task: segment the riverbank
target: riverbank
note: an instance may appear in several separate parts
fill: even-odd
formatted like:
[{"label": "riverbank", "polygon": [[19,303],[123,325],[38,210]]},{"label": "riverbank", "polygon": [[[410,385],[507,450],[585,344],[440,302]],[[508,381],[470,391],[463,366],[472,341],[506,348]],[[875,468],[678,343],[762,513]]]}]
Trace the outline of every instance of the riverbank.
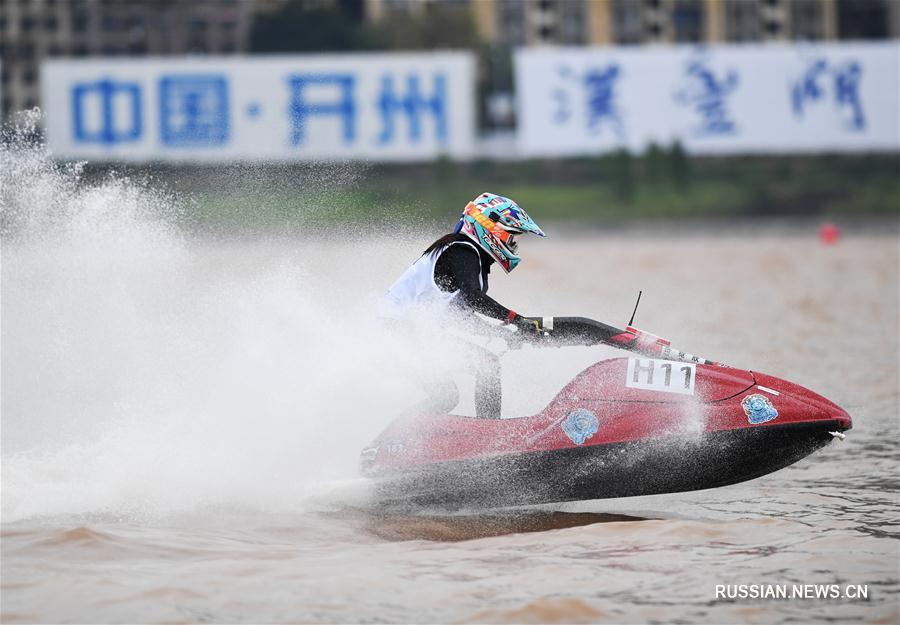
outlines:
[{"label": "riverbank", "polygon": [[[371,223],[402,221],[418,225],[452,219],[471,195],[487,190],[509,195],[543,219],[607,223],[643,220],[779,217],[815,217],[850,220],[876,216],[891,218],[900,215],[900,157],[895,155],[744,157],[690,158],[676,148],[652,149],[640,157],[621,153],[585,159],[419,164],[296,164],[208,167],[154,166],[115,170],[115,174],[150,181],[153,187],[166,189],[183,204],[183,218],[195,226],[220,230],[293,226],[336,221]],[[108,177],[110,169],[98,166],[87,169],[88,178]]]}]

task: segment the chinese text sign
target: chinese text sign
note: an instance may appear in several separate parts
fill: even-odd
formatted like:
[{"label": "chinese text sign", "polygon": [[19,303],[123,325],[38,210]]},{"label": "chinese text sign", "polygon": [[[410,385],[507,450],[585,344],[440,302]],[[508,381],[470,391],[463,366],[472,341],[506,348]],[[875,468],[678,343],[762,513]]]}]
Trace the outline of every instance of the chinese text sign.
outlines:
[{"label": "chinese text sign", "polygon": [[525,156],[589,154],[623,148],[640,151],[652,142],[666,144],[679,139],[693,153],[899,150],[900,140],[900,45],[895,41],[877,43],[729,45],[702,47],[586,48],[529,49],[516,51],[515,64],[520,149]]},{"label": "chinese text sign", "polygon": [[234,160],[421,160],[439,157],[468,158],[473,150],[475,125],[474,60],[469,53],[439,53],[431,54],[382,54],[249,58],[52,60],[43,65],[42,94],[49,142],[57,156],[123,160],[229,161]]}]

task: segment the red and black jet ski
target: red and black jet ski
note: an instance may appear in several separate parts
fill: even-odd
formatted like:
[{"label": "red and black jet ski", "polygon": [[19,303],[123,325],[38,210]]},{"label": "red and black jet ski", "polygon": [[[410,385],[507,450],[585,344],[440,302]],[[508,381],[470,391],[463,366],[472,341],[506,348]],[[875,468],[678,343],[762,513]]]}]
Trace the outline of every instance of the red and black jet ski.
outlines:
[{"label": "red and black jet ski", "polygon": [[733,368],[672,349],[669,342],[630,326],[623,330],[584,318],[545,319],[542,341],[547,345],[612,345],[633,352],[636,356],[599,361],[581,372],[538,414],[522,418],[482,419],[453,415],[403,417],[388,427],[362,454],[362,474],[376,479],[378,502],[388,505],[421,505],[447,508],[521,505],[669,493],[720,487],[756,478],[792,464],[825,445],[852,426],[848,413],[822,396],[791,382],[756,372]]}]

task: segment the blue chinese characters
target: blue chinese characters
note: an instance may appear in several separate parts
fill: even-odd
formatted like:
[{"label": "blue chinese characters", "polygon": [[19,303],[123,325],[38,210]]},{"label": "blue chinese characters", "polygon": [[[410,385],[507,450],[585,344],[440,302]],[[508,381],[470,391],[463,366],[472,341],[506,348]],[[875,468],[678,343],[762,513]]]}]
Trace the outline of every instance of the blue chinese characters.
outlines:
[{"label": "blue chinese characters", "polygon": [[[349,74],[300,74],[289,77],[288,82],[291,91],[289,109],[291,129],[290,141],[292,145],[302,145],[306,139],[306,124],[312,116],[337,116],[341,122],[343,143],[348,144],[354,142],[356,110],[354,93],[355,87],[355,77]],[[337,90],[337,98],[331,101],[309,101],[309,92],[315,87],[320,87],[319,92],[322,86]]]},{"label": "blue chinese characters", "polygon": [[[159,138],[161,144],[171,147],[193,147],[223,145],[229,138],[228,84],[224,76],[214,75],[184,75],[162,76],[159,81]],[[95,82],[75,83],[72,88],[73,137],[76,142],[101,144],[109,146],[142,140],[145,123],[142,85],[137,82],[103,79]]]},{"label": "blue chinese characters", "polygon": [[73,122],[73,136],[76,142],[109,145],[139,141],[143,128],[141,90],[139,83],[109,79],[102,79],[94,82],[75,83],[71,90]]},{"label": "blue chinese characters", "polygon": [[[341,147],[339,151],[369,153],[417,148],[422,150],[450,148],[451,113],[450,76],[443,71],[381,71],[376,78],[356,71],[291,73],[281,80],[279,93],[269,94],[234,92],[234,78],[226,73],[170,73],[128,81],[105,77],[71,84],[72,123],[71,135],[75,143],[114,146],[126,143],[148,149],[154,134],[165,149],[212,148],[228,145],[240,124],[252,122],[256,129],[267,128],[282,133],[281,145],[314,150]],[[147,105],[158,104],[158,110],[147,113]],[[147,133],[148,125],[158,123],[157,129]],[[283,106],[271,106],[272,100],[283,102]]]},{"label": "blue chinese characters", "polygon": [[859,91],[859,87],[863,72],[860,63],[854,60],[839,64],[831,63],[825,58],[817,58],[807,64],[805,71],[791,86],[791,99],[792,109],[796,117],[803,118],[807,113],[811,105],[830,101],[837,110],[843,121],[843,126],[850,131],[863,131],[866,126],[866,119]]},{"label": "blue chinese characters", "polygon": [[737,127],[728,110],[728,98],[738,86],[738,74],[733,70],[729,70],[719,77],[710,69],[707,58],[701,57],[689,61],[685,70],[683,85],[675,95],[675,100],[680,105],[690,107],[699,119],[699,123],[692,130],[694,135],[700,137],[736,134]]},{"label": "blue chinese characters", "polygon": [[[424,124],[429,117],[433,123],[433,136],[437,143],[446,144],[448,140],[448,113],[446,77],[439,73],[433,76],[431,95],[423,93],[420,74],[407,74],[399,82],[394,74],[386,74],[381,77],[379,93],[373,104],[380,120],[380,131],[372,140],[381,147],[399,142],[398,122],[405,122],[406,132],[405,140],[415,145],[425,138]],[[357,118],[361,112],[356,92],[357,80],[353,74],[294,74],[287,79],[291,92],[289,111],[291,127],[291,145],[304,145],[308,137],[307,126],[315,116],[330,116],[338,118],[342,127],[341,138],[344,144],[354,144],[357,138]]]},{"label": "blue chinese characters", "polygon": [[229,136],[229,118],[228,85],[225,77],[217,75],[184,75],[163,77],[159,84],[160,120],[160,139],[163,144],[174,147],[196,147],[221,145],[227,141]]},{"label": "blue chinese characters", "polygon": [[432,96],[426,97],[421,93],[418,76],[410,75],[406,77],[406,93],[400,96],[395,92],[393,76],[385,75],[382,79],[382,87],[378,102],[378,108],[381,116],[382,130],[377,140],[381,145],[393,142],[396,133],[395,128],[395,119],[396,115],[405,116],[407,123],[409,140],[413,143],[417,143],[422,139],[421,118],[422,114],[429,114],[434,118],[436,139],[441,143],[445,143],[447,139],[447,121],[445,76],[438,74],[434,80],[434,88]]},{"label": "blue chinese characters", "polygon": [[554,123],[561,125],[569,123],[573,116],[573,111],[576,105],[573,101],[578,101],[585,111],[583,123],[592,134],[601,134],[604,128],[610,128],[618,138],[622,138],[625,133],[616,98],[618,84],[622,74],[620,66],[615,62],[606,66],[590,68],[581,76],[568,66],[562,66],[558,71],[558,76],[563,80],[554,89],[551,94],[556,106],[554,114]]}]

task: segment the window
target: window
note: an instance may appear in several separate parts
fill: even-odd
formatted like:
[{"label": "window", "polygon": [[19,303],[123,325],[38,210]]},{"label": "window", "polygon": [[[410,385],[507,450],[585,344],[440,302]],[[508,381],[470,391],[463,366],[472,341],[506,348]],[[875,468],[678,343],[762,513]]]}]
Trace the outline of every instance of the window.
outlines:
[{"label": "window", "polygon": [[518,0],[502,0],[500,15],[500,26],[499,31],[508,45],[515,46],[521,45],[525,43],[524,21],[525,17],[524,10],[524,4]]},{"label": "window", "polygon": [[703,38],[703,14],[701,8],[700,3],[695,0],[676,0],[673,11],[673,20],[674,38],[676,42],[700,42]]},{"label": "window", "polygon": [[121,22],[117,16],[109,15],[105,15],[102,19],[102,27],[104,31],[108,32],[112,32],[117,30],[121,28]]},{"label": "window", "polygon": [[815,0],[796,0],[790,4],[791,14],[791,23],[794,37],[798,39],[811,40],[822,39],[824,27],[820,4]]},{"label": "window", "polygon": [[726,6],[726,31],[727,39],[733,41],[754,41],[760,38],[759,14],[755,3],[745,2],[741,0],[729,0]]},{"label": "window", "polygon": [[888,8],[888,2],[893,0],[856,0],[852,2],[838,2],[838,16],[839,38],[844,39],[880,39],[889,37],[890,12]]},{"label": "window", "polygon": [[640,43],[642,37],[641,5],[630,0],[614,0],[613,11],[613,15],[615,38],[617,43],[629,44]]},{"label": "window", "polygon": [[586,21],[584,13],[585,5],[581,3],[567,2],[560,5],[559,17],[561,25],[561,42],[567,44],[582,44],[586,41],[585,30],[585,25]]},{"label": "window", "polygon": [[72,20],[72,27],[73,31],[81,33],[86,32],[88,28],[89,20],[88,14],[74,14]]}]

